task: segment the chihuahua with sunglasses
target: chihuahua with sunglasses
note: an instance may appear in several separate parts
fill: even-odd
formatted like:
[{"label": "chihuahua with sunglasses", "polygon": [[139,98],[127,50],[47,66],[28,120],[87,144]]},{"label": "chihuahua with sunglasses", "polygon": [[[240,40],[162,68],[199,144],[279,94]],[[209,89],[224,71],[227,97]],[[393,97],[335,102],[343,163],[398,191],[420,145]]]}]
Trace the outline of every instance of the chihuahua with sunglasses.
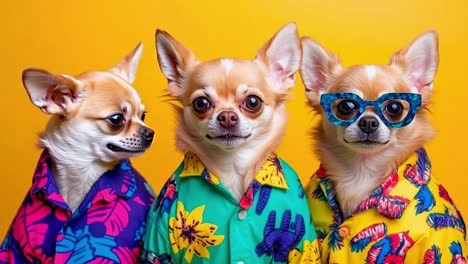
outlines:
[{"label": "chihuahua with sunglasses", "polygon": [[333,263],[388,263],[465,263],[467,251],[465,239],[466,232],[463,218],[445,189],[431,173],[431,165],[423,146],[430,141],[434,133],[427,115],[433,89],[433,82],[438,65],[438,38],[436,32],[430,31],[421,35],[406,47],[392,55],[389,65],[357,65],[345,68],[337,57],[308,37],[302,39],[303,57],[300,71],[310,106],[323,118],[312,134],[317,142],[316,151],[322,163],[316,174],[312,176],[306,190],[321,249],[322,262]]}]

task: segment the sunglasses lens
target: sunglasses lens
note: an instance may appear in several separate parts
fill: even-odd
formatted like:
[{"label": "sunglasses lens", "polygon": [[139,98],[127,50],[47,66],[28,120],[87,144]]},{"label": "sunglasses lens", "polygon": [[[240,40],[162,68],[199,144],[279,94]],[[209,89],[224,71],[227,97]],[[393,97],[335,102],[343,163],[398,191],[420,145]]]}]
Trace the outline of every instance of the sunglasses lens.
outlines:
[{"label": "sunglasses lens", "polygon": [[351,120],[352,119],[358,114],[359,110],[359,104],[357,101],[350,99],[339,99],[341,100],[336,100],[332,105],[332,109],[335,116],[339,119],[343,121]]},{"label": "sunglasses lens", "polygon": [[385,119],[391,123],[397,123],[403,121],[407,116],[409,112],[410,106],[408,102],[404,100],[392,99],[393,100],[388,100],[383,103],[382,106],[382,112],[384,115]]}]

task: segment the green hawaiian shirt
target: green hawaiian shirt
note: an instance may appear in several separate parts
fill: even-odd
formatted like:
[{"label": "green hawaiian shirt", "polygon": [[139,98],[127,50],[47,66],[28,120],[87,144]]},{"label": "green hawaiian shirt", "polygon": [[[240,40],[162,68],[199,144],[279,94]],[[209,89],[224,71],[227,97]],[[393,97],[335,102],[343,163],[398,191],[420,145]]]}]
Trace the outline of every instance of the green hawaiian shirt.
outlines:
[{"label": "green hawaiian shirt", "polygon": [[318,243],[303,189],[296,172],[273,152],[256,175],[255,179],[239,202],[215,176],[208,171],[197,156],[187,152],[185,159],[162,189],[149,214],[144,241],[144,253],[141,259],[143,263],[299,263],[320,263],[320,257]]}]

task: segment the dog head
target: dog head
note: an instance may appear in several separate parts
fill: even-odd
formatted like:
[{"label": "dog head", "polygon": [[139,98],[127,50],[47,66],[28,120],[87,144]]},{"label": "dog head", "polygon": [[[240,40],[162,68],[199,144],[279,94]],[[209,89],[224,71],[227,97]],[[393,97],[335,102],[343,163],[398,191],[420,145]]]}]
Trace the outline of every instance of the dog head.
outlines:
[{"label": "dog head", "polygon": [[303,56],[300,72],[306,89],[306,96],[311,106],[315,110],[323,117],[322,122],[316,131],[322,148],[327,144],[339,151],[353,154],[373,155],[377,153],[384,156],[406,156],[409,152],[413,152],[429,141],[433,134],[431,126],[426,114],[433,89],[433,82],[438,65],[438,38],[436,32],[430,31],[419,36],[405,48],[392,55],[389,65],[358,65],[347,68],[343,67],[338,57],[327,51],[317,43],[308,37],[302,38]]},{"label": "dog head", "polygon": [[295,73],[298,69],[300,62],[300,44],[296,25],[291,23],[285,26],[258,50],[255,59],[249,60],[226,58],[217,59],[204,62],[197,60],[194,54],[166,32],[158,30],[156,34],[158,59],[160,67],[168,82],[169,94],[180,102],[179,125],[177,132],[177,145],[184,151],[190,151],[200,155],[206,151],[219,152],[228,152],[250,148],[260,152],[267,151],[273,151],[283,133],[283,128],[286,117],[285,102],[288,91],[295,83]]},{"label": "dog head", "polygon": [[50,149],[53,155],[74,160],[78,159],[95,160],[110,162],[142,154],[151,145],[154,133],[144,122],[145,114],[144,107],[139,96],[131,84],[134,80],[139,59],[143,50],[141,42],[137,47],[115,66],[109,70],[104,72],[95,71],[83,73],[76,77],[72,77],[64,74],[53,74],[41,69],[29,68],[23,71],[23,83],[29,95],[31,102],[45,113],[52,115],[45,131],[41,137],[41,145]]}]

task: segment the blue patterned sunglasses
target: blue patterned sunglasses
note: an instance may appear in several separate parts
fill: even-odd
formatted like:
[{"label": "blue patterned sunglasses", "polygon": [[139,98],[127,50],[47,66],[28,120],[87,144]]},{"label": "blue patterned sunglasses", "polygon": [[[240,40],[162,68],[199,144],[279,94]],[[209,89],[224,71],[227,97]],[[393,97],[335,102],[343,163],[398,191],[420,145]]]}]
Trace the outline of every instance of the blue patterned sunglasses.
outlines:
[{"label": "blue patterned sunglasses", "polygon": [[332,124],[336,126],[348,126],[355,122],[363,113],[368,106],[373,106],[375,109],[377,114],[387,127],[398,128],[408,125],[414,118],[421,105],[421,95],[414,93],[387,93],[382,95],[376,100],[371,101],[362,99],[361,97],[354,93],[328,93],[330,94],[322,94],[320,103],[324,109],[327,117]]}]

